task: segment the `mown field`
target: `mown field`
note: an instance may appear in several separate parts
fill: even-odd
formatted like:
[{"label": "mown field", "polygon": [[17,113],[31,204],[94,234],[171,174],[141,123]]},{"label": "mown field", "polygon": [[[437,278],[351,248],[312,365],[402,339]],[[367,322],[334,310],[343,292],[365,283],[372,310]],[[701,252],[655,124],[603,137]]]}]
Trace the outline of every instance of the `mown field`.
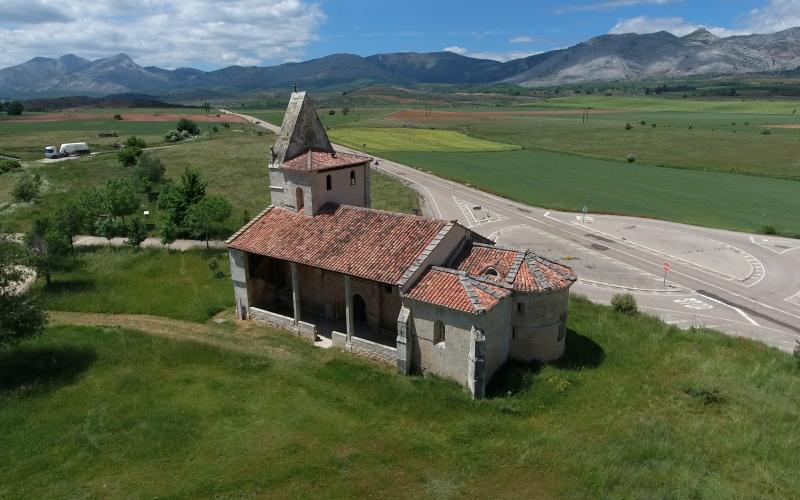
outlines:
[{"label": "mown field", "polygon": [[151,335],[137,332],[135,321],[129,318],[127,329],[62,325],[51,327],[44,337],[0,353],[0,440],[2,450],[0,498],[118,497],[408,497],[629,497],[794,498],[800,490],[798,470],[800,370],[790,356],[756,343],[701,330],[685,332],[648,317],[624,317],[580,299],[573,299],[570,310],[567,355],[561,362],[545,366],[510,366],[493,379],[488,400],[473,402],[459,386],[433,377],[405,377],[337,351],[316,349],[298,339],[267,328],[208,327],[174,324]]},{"label": "mown field", "polygon": [[330,140],[361,151],[425,151],[466,152],[489,151],[504,151],[520,149],[519,146],[474,138],[454,131],[444,130],[427,130],[408,128],[377,128],[348,127],[329,130]]},{"label": "mown field", "polygon": [[[234,209],[229,224],[232,231],[241,226],[243,220],[257,214],[270,202],[266,164],[268,148],[274,141],[274,136],[266,131],[245,125],[231,125],[230,129],[222,128],[201,139],[158,148],[154,151],[166,166],[166,178],[177,182],[186,167],[197,168],[208,183],[207,193],[223,195],[232,205]],[[43,194],[35,204],[10,206],[0,213],[12,230],[24,232],[35,216],[53,212],[88,186],[103,186],[108,179],[127,178],[131,173],[119,163],[115,153],[45,164],[31,161],[25,163],[25,170],[39,174],[44,180]],[[416,194],[399,181],[376,172],[373,177],[372,198],[375,207],[393,211],[410,212],[419,206]],[[10,191],[20,173],[0,174],[0,205],[11,203]],[[163,126],[174,127],[175,124],[143,123],[144,137],[161,137],[154,134]],[[144,196],[142,210],[151,210],[151,221],[160,222],[159,210],[155,203],[147,203]],[[21,133],[15,137],[19,144],[36,144],[35,140]]]}]

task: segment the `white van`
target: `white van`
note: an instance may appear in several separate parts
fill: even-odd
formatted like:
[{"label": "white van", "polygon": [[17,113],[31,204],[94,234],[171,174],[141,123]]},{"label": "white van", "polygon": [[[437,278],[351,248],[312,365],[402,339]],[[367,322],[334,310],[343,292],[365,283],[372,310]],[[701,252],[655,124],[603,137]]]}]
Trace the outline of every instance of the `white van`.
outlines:
[{"label": "white van", "polygon": [[44,154],[45,158],[52,159],[57,158],[59,157],[58,150],[53,146],[47,146],[46,145]]}]

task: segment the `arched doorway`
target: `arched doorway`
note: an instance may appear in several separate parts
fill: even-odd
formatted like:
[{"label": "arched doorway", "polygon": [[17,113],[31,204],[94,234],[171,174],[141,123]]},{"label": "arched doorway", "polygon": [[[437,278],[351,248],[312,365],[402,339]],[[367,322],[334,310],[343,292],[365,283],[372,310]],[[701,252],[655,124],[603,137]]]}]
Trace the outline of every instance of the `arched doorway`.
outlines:
[{"label": "arched doorway", "polygon": [[304,195],[303,190],[301,187],[297,187],[296,190],[296,207],[297,211],[299,211],[304,208]]},{"label": "arched doorway", "polygon": [[366,304],[363,298],[358,294],[353,295],[353,318],[356,323],[366,323]]}]

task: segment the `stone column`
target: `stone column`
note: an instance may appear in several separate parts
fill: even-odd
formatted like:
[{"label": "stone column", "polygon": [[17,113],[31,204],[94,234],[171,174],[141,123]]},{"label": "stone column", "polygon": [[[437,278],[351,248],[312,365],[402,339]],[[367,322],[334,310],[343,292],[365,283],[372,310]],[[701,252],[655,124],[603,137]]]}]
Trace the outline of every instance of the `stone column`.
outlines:
[{"label": "stone column", "polygon": [[411,373],[412,353],[412,348],[411,337],[413,334],[413,323],[411,319],[411,311],[407,306],[402,306],[397,321],[397,330],[398,334],[396,340],[396,365],[397,369],[400,373],[407,374]]},{"label": "stone column", "polygon": [[351,278],[349,275],[344,275],[345,295],[345,299],[346,309],[345,313],[346,319],[346,327],[347,343],[350,343],[354,330],[353,305],[353,298]]},{"label": "stone column", "polygon": [[230,267],[232,280],[234,287],[235,305],[238,319],[243,320],[248,318],[249,305],[248,282],[249,278],[248,273],[248,259],[247,254],[241,251],[233,249],[229,249]]},{"label": "stone column", "polygon": [[483,331],[473,326],[471,330],[468,373],[468,387],[474,399],[481,399],[485,397],[485,372],[486,368],[485,363],[485,346],[486,340]]},{"label": "stone column", "polygon": [[293,262],[290,262],[291,275],[292,287],[293,303],[294,321],[294,325],[297,326],[301,320],[299,281],[299,277],[297,264]]}]

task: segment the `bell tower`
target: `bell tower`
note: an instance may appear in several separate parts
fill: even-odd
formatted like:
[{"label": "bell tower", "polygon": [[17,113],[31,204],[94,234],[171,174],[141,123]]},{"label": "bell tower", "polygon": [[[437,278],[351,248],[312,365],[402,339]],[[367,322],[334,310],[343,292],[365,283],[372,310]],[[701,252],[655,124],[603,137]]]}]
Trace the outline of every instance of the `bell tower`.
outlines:
[{"label": "bell tower", "polygon": [[370,157],[335,151],[310,99],[305,92],[293,92],[274,146],[270,150],[269,167],[270,192],[272,205],[313,216],[327,203],[332,203],[370,207]]}]

